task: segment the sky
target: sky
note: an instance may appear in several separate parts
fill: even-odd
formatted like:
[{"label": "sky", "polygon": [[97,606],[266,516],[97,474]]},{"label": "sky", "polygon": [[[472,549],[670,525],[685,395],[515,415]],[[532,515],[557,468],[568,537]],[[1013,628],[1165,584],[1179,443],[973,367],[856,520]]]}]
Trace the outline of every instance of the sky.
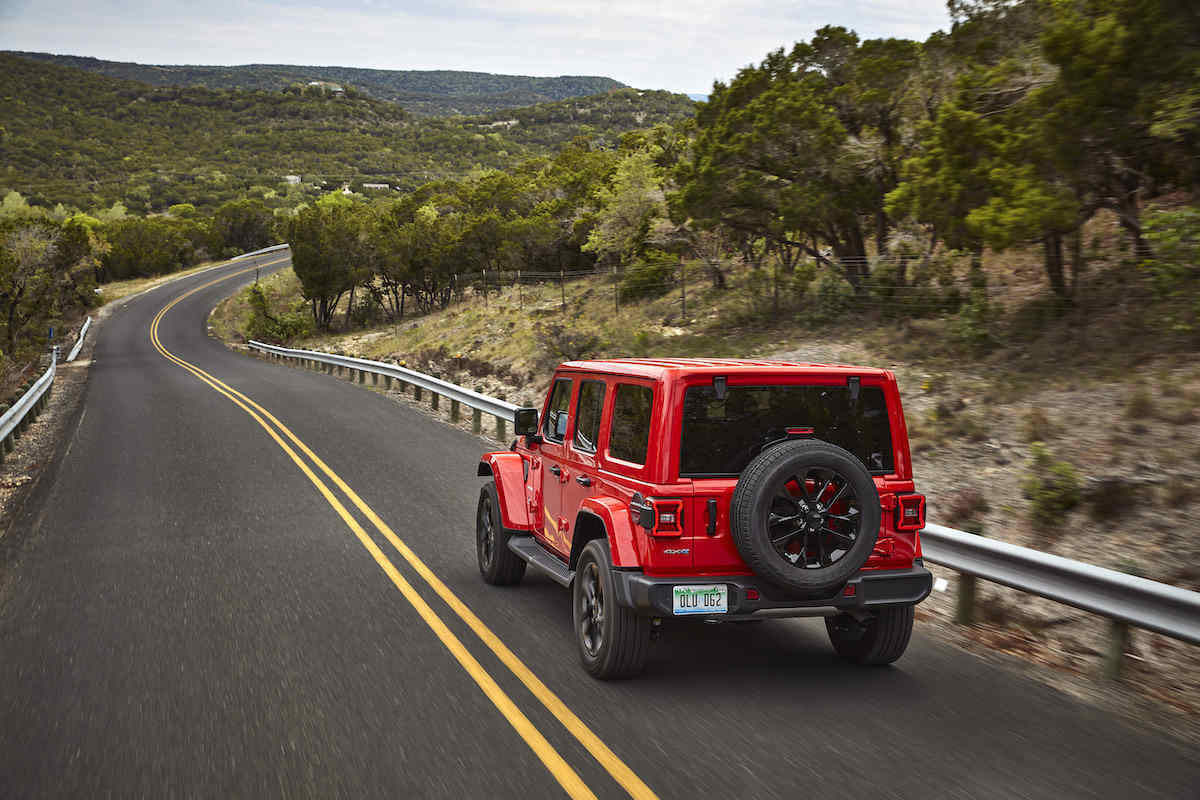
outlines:
[{"label": "sky", "polygon": [[743,66],[759,61],[771,50],[810,38],[814,30],[828,23],[852,28],[863,38],[896,37],[919,39],[950,26],[944,0],[607,0],[592,3],[573,0],[279,0],[54,0],[0,0],[0,50],[40,51],[155,64],[226,64],[271,63],[401,69],[451,69],[525,75],[601,75],[640,88],[706,94],[715,79],[728,80]]}]

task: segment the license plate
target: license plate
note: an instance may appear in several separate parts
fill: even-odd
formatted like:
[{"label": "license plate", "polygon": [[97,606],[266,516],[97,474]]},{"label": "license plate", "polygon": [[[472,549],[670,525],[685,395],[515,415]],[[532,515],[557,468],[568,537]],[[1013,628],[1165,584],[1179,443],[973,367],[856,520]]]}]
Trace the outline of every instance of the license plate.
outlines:
[{"label": "license plate", "polygon": [[727,613],[728,609],[727,603],[728,597],[726,584],[718,585],[677,585],[673,587],[673,613],[677,615],[698,614],[720,614]]}]

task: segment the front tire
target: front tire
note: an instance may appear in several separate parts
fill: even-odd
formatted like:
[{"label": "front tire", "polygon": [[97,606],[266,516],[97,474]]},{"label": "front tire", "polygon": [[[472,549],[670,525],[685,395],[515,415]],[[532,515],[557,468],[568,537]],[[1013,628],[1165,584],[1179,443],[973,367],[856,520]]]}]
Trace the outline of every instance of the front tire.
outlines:
[{"label": "front tire", "polygon": [[610,551],[606,539],[595,539],[588,543],[580,556],[572,588],[574,628],[582,665],[589,674],[598,679],[613,679],[633,677],[642,671],[648,653],[651,629],[650,620],[617,603],[613,585]]},{"label": "front tire", "polygon": [[914,606],[883,607],[861,622],[848,614],[840,614],[826,618],[826,626],[832,644],[837,654],[860,665],[886,665],[894,662],[902,656],[910,641],[914,618]]},{"label": "front tire", "polygon": [[489,481],[481,489],[476,518],[477,526],[476,537],[478,566],[484,581],[493,585],[516,585],[522,580],[527,564],[508,548],[509,533],[503,528],[498,493],[494,481]]}]

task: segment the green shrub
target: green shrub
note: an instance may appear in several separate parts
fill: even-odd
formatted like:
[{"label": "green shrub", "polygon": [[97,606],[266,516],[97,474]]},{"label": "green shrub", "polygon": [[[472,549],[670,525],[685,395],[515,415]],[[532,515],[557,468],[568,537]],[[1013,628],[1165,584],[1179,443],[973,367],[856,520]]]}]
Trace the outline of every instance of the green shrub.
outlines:
[{"label": "green shrub", "polygon": [[1031,406],[1023,421],[1023,431],[1025,440],[1031,442],[1044,442],[1053,436],[1056,430],[1055,426],[1043,409],[1037,406]]},{"label": "green shrub", "polygon": [[1082,488],[1082,481],[1076,469],[1068,462],[1056,460],[1044,443],[1035,441],[1031,447],[1031,462],[1028,475],[1021,484],[1024,495],[1032,501],[1031,511],[1032,521],[1039,527],[1045,528],[1062,521],[1062,516],[1080,503]]},{"label": "green shrub", "polygon": [[1175,210],[1158,210],[1147,212],[1142,220],[1145,236],[1155,256],[1142,262],[1139,266],[1149,274],[1157,295],[1172,302],[1174,309],[1160,313],[1165,325],[1173,332],[1193,336],[1200,342],[1200,325],[1196,324],[1200,316],[1200,208],[1187,207]]},{"label": "green shrub", "polygon": [[898,261],[890,260],[881,262],[875,265],[867,282],[867,288],[871,296],[880,306],[885,316],[910,318],[931,316],[955,311],[962,302],[961,294],[955,285],[952,263],[949,259],[940,256],[910,260],[906,268],[906,280],[901,284]]},{"label": "green shrub", "polygon": [[828,270],[824,270],[818,276],[812,286],[806,316],[812,321],[820,323],[834,322],[854,308],[856,297],[853,287],[842,277]]},{"label": "green shrub", "polygon": [[1154,416],[1154,402],[1148,390],[1144,387],[1138,386],[1131,395],[1126,405],[1125,414],[1128,418],[1143,420]]},{"label": "green shrub", "polygon": [[983,515],[990,510],[990,504],[985,494],[977,489],[973,488],[966,488],[953,495],[948,508],[948,523],[971,533],[982,535],[984,530]]},{"label": "green shrub", "polygon": [[976,353],[984,353],[996,344],[996,340],[993,334],[993,328],[998,315],[989,301],[986,288],[971,289],[968,301],[961,306],[952,326],[953,335],[958,342]]},{"label": "green shrub", "polygon": [[556,365],[563,361],[586,359],[598,356],[604,346],[602,338],[597,334],[570,329],[561,324],[555,323],[543,324],[539,323],[535,325],[535,338],[548,364]]},{"label": "green shrub", "polygon": [[651,250],[646,255],[645,260],[639,260],[627,266],[621,284],[621,301],[658,297],[668,292],[674,283],[677,263],[670,255],[664,252]]},{"label": "green shrub", "polygon": [[311,315],[303,312],[286,313],[276,316],[271,313],[269,301],[260,285],[256,284],[247,289],[247,298],[252,313],[247,326],[247,333],[250,338],[271,343],[286,344],[296,338],[309,334],[312,329]]}]

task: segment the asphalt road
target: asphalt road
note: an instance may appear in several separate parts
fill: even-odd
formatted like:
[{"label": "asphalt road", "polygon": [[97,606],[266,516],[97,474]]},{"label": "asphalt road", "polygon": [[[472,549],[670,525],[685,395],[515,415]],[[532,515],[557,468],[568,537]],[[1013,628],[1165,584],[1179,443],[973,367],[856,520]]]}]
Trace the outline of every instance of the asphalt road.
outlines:
[{"label": "asphalt road", "polygon": [[[0,797],[346,796],[351,797],[622,797],[641,786],[663,798],[1200,798],[1200,755],[1158,731],[1137,729],[1022,676],[1014,669],[984,662],[918,632],[905,658],[894,669],[856,670],[835,659],[819,621],[770,621],[758,626],[696,624],[667,630],[641,679],[616,683],[595,682],[577,666],[566,591],[532,573],[520,587],[499,589],[480,582],[473,550],[476,460],[487,444],[380,395],[337,379],[232,353],[204,334],[207,312],[254,273],[207,286],[179,302],[162,317],[157,333],[163,349],[207,374],[198,376],[157,350],[150,324],[167,302],[244,264],[192,276],[137,297],[100,325],[83,410],[66,452],[20,524],[30,526],[0,585]],[[325,472],[282,429],[233,390],[264,408],[328,466]],[[418,560],[445,588],[440,594],[412,564]],[[362,500],[360,508],[336,482],[334,474]]]}]

